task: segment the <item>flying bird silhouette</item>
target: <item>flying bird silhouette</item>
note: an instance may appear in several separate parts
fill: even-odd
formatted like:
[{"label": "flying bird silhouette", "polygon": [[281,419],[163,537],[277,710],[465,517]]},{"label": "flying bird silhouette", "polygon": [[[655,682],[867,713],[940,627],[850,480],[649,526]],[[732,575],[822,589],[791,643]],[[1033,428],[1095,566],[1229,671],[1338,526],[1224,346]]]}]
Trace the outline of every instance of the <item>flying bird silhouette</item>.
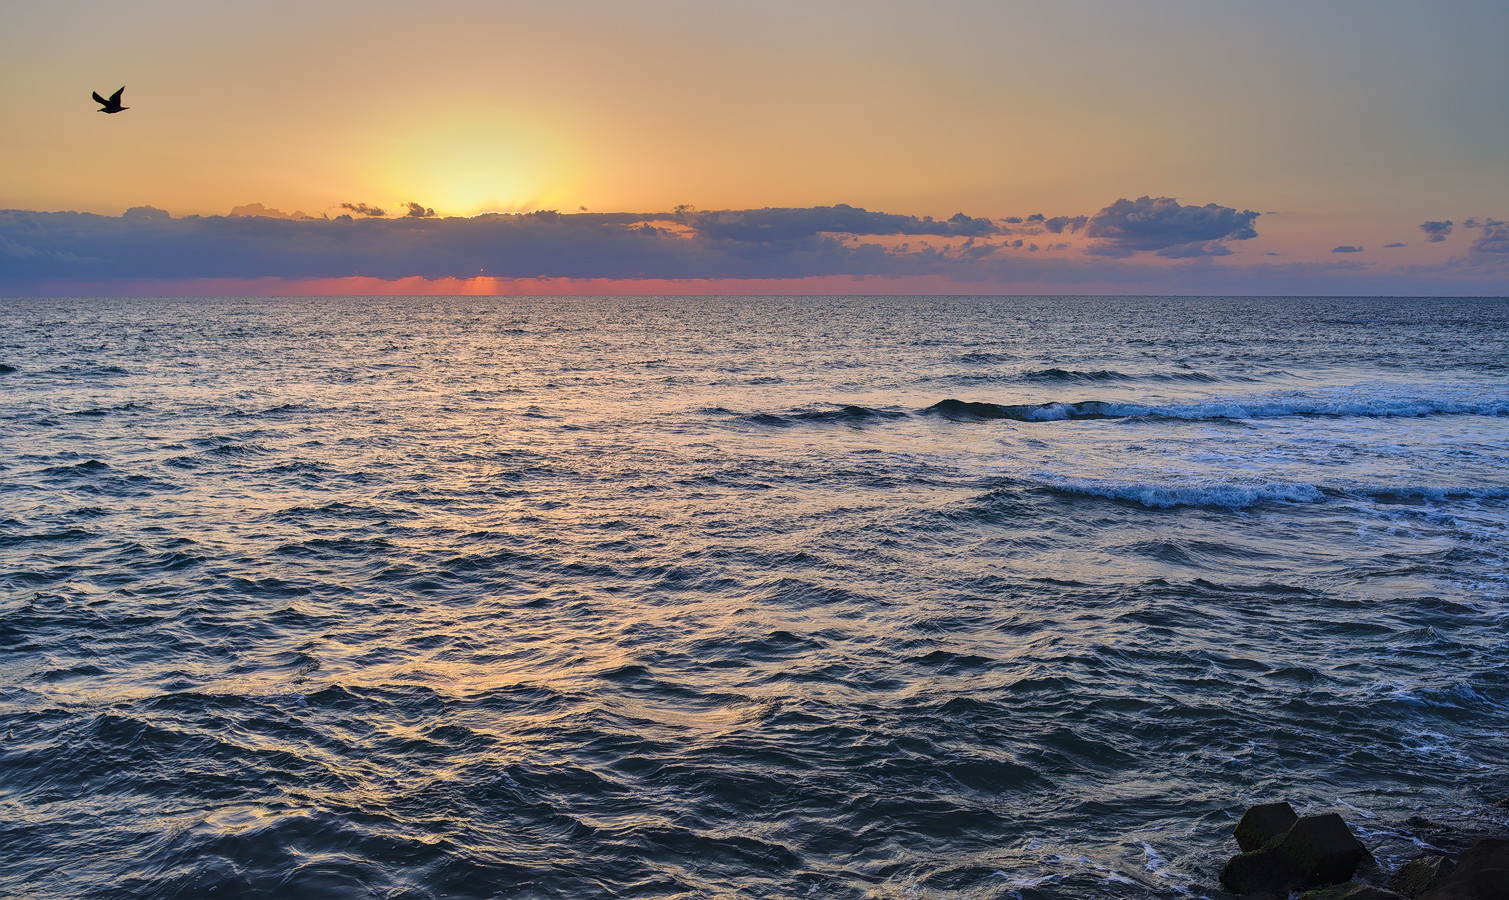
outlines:
[{"label": "flying bird silhouette", "polygon": [[99,103],[103,106],[99,111],[109,114],[113,114],[129,108],[122,105],[122,95],[125,87],[122,87],[112,94],[108,100],[100,96],[99,92],[93,92],[92,96],[95,102]]}]

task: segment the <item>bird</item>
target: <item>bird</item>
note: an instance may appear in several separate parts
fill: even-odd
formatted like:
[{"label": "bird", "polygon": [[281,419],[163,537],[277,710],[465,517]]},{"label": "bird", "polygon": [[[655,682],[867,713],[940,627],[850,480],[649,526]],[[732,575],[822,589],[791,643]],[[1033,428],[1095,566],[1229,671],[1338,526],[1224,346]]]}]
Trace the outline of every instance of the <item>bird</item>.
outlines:
[{"label": "bird", "polygon": [[102,108],[98,111],[109,114],[113,114],[129,108],[123,106],[121,100],[124,87],[122,87],[112,94],[108,100],[100,96],[99,92],[93,92],[92,95],[94,101],[101,104]]}]

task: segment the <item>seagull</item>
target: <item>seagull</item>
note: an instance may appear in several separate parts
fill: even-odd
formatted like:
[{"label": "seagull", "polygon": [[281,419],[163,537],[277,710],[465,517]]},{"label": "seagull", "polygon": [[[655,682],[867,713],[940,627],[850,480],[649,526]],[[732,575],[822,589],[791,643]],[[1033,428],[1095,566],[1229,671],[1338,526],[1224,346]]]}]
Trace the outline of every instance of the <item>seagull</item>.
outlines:
[{"label": "seagull", "polygon": [[122,87],[112,94],[108,100],[102,97],[96,92],[92,93],[93,100],[103,106],[99,111],[109,114],[113,114],[129,108],[123,106],[121,100],[124,87]]}]

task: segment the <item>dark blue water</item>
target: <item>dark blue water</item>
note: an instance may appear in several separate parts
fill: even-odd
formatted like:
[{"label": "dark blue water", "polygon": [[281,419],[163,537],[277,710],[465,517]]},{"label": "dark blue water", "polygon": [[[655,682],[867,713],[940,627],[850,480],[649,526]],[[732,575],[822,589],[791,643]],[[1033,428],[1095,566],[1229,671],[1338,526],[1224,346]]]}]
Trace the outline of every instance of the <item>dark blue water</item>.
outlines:
[{"label": "dark blue water", "polygon": [[1231,852],[1230,827],[1248,803],[1285,797],[1303,810],[1340,811],[1385,861],[1415,850],[1403,818],[1482,819],[1509,788],[1509,309],[1506,300],[999,298],[401,299],[0,300],[0,894],[31,897],[339,897],[1086,898],[1222,896],[1214,875]]}]

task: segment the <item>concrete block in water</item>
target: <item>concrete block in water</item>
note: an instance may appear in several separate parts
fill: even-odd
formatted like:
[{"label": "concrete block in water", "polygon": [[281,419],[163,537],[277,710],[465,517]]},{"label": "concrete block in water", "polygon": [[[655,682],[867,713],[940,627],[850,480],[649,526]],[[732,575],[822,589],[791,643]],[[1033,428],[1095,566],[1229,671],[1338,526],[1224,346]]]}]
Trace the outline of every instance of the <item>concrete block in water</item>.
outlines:
[{"label": "concrete block in water", "polygon": [[1299,895],[1299,900],[1408,900],[1404,896],[1391,890],[1363,884],[1346,883],[1322,889],[1309,891]]},{"label": "concrete block in water", "polygon": [[1335,813],[1300,818],[1284,835],[1279,846],[1285,856],[1302,874],[1301,886],[1334,884],[1349,880],[1360,863],[1371,855],[1350,831],[1341,816]]},{"label": "concrete block in water", "polygon": [[1287,802],[1260,804],[1249,807],[1235,828],[1234,834],[1240,848],[1244,853],[1256,850],[1269,841],[1286,833],[1298,820],[1298,816]]},{"label": "concrete block in water", "polygon": [[1385,886],[1411,900],[1416,900],[1427,890],[1439,883],[1452,873],[1453,863],[1444,856],[1437,855],[1418,858],[1402,865],[1388,880]]},{"label": "concrete block in water", "polygon": [[1489,838],[1478,841],[1461,854],[1451,874],[1421,894],[1418,900],[1509,900],[1509,839]]},{"label": "concrete block in water", "polygon": [[1239,854],[1227,862],[1220,875],[1221,882],[1237,894],[1284,895],[1296,888],[1330,885],[1348,881],[1360,863],[1369,856],[1368,851],[1352,834],[1339,815],[1332,813],[1300,818],[1280,837],[1271,839],[1257,849]]}]

